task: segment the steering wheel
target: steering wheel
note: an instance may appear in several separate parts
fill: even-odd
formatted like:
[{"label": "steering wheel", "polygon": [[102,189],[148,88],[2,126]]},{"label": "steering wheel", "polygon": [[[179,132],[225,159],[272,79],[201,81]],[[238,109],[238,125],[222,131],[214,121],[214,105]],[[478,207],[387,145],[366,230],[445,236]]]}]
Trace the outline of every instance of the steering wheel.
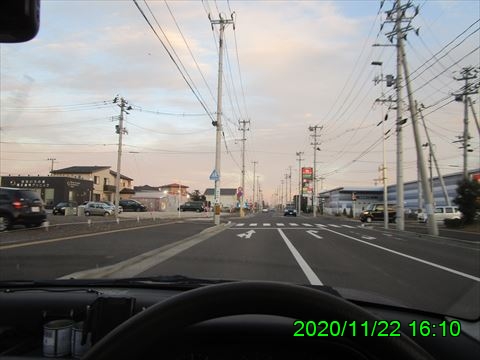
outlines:
[{"label": "steering wheel", "polygon": [[[185,292],[153,305],[132,317],[107,334],[86,353],[83,360],[100,360],[124,358],[134,358],[160,340],[168,344],[168,334],[178,333],[189,326],[204,321],[232,315],[253,314],[273,315],[306,320],[345,321],[370,322],[381,320],[371,313],[352,303],[332,294],[310,288],[284,283],[250,281],[210,285]],[[429,354],[406,335],[400,332],[400,337],[370,337],[358,336],[350,338],[357,347],[380,358],[419,360],[434,359]],[[292,325],[292,335],[295,330]]]}]

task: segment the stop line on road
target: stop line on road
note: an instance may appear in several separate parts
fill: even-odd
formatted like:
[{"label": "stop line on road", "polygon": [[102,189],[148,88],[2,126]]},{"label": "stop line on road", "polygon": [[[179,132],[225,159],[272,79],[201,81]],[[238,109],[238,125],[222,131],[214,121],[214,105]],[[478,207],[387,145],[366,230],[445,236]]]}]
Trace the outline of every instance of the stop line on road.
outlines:
[{"label": "stop line on road", "polygon": [[322,228],[326,227],[341,228],[348,228],[352,229],[357,228],[361,228],[361,225],[355,226],[350,225],[346,224],[321,224],[299,223],[273,223],[275,224],[268,223],[264,223],[260,224],[256,223],[248,223],[250,224],[242,223],[237,223],[233,226],[237,228],[242,227],[248,228],[255,227],[270,227],[274,226],[281,227],[290,227],[294,228],[303,227],[314,228],[312,227]]}]

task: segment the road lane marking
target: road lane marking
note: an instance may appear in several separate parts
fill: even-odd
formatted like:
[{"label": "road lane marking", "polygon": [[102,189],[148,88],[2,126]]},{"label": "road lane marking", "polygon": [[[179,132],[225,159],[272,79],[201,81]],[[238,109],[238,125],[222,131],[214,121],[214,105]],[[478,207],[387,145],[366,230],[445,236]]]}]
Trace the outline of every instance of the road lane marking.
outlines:
[{"label": "road lane marking", "polygon": [[329,226],[337,228],[340,228],[341,226],[334,224],[328,224]]},{"label": "road lane marking", "polygon": [[52,239],[44,240],[39,240],[14,244],[10,245],[0,245],[0,251],[10,249],[23,247],[36,245],[53,243],[68,240],[88,237],[101,235],[115,233],[125,231],[129,231],[159,226],[169,225],[179,223],[177,222],[169,222],[167,223],[141,226],[129,228],[119,229],[100,232],[75,235]]},{"label": "road lane marking", "polygon": [[302,225],[308,227],[312,227],[313,225],[307,223],[303,223]]},{"label": "road lane marking", "polygon": [[255,232],[255,230],[250,230],[245,233],[237,234],[237,236],[247,238],[245,239],[250,239],[251,237]]},{"label": "road lane marking", "polygon": [[263,226],[265,227],[269,227],[272,225],[269,223],[264,223]]},{"label": "road lane marking", "polygon": [[315,237],[319,239],[323,239],[323,237],[316,234],[319,231],[317,230],[310,230],[306,231],[306,232]]},{"label": "road lane marking", "polygon": [[153,267],[158,265],[188,249],[224,231],[227,227],[223,225],[218,225],[211,228],[207,228],[199,233],[175,242],[133,257],[112,265],[108,265],[103,267],[84,270],[59,277],[58,279],[67,279],[112,278],[128,278],[136,276]]},{"label": "road lane marking", "polygon": [[373,244],[367,241],[362,240],[330,229],[325,228],[325,230],[329,231],[336,234],[373,247],[395,254],[418,262],[452,273],[475,281],[480,282],[480,278],[472,275],[443,266],[438,264],[409,255],[390,249],[384,247],[376,244]]},{"label": "road lane marking", "polygon": [[287,246],[305,275],[312,285],[323,285],[323,284],[307,263],[293,245],[289,240],[281,229],[277,229],[284,241]]},{"label": "road lane marking", "polygon": [[248,226],[253,227],[257,226],[257,223],[252,223]]},{"label": "road lane marking", "polygon": [[290,226],[299,226],[299,224],[295,223],[289,223]]},{"label": "road lane marking", "polygon": [[286,226],[282,223],[278,223],[275,225],[280,226]]},{"label": "road lane marking", "polygon": [[363,235],[362,234],[361,238],[367,240],[375,240],[376,238],[371,236]]},{"label": "road lane marking", "polygon": [[324,224],[314,224],[318,227],[324,228],[327,226]]},{"label": "road lane marking", "polygon": [[244,223],[240,223],[236,224],[237,227],[241,227],[245,225]]},{"label": "road lane marking", "polygon": [[354,226],[343,224],[342,227],[349,228],[356,228]]}]

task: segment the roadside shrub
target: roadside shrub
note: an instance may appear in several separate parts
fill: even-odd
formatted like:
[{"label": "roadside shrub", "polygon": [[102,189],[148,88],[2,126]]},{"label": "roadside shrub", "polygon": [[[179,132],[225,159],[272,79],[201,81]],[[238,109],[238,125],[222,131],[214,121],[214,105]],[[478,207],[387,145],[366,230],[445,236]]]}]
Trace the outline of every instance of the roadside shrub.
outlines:
[{"label": "roadside shrub", "polygon": [[444,225],[448,228],[458,228],[462,227],[464,223],[462,219],[444,219]]}]

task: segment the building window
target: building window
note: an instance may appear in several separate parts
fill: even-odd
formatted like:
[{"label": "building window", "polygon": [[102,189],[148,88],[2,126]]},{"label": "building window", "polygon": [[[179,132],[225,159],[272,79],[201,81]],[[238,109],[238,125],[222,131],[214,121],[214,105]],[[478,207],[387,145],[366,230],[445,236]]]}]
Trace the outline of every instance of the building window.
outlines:
[{"label": "building window", "polygon": [[94,176],[94,184],[98,185],[100,182],[100,177],[98,176]]}]

